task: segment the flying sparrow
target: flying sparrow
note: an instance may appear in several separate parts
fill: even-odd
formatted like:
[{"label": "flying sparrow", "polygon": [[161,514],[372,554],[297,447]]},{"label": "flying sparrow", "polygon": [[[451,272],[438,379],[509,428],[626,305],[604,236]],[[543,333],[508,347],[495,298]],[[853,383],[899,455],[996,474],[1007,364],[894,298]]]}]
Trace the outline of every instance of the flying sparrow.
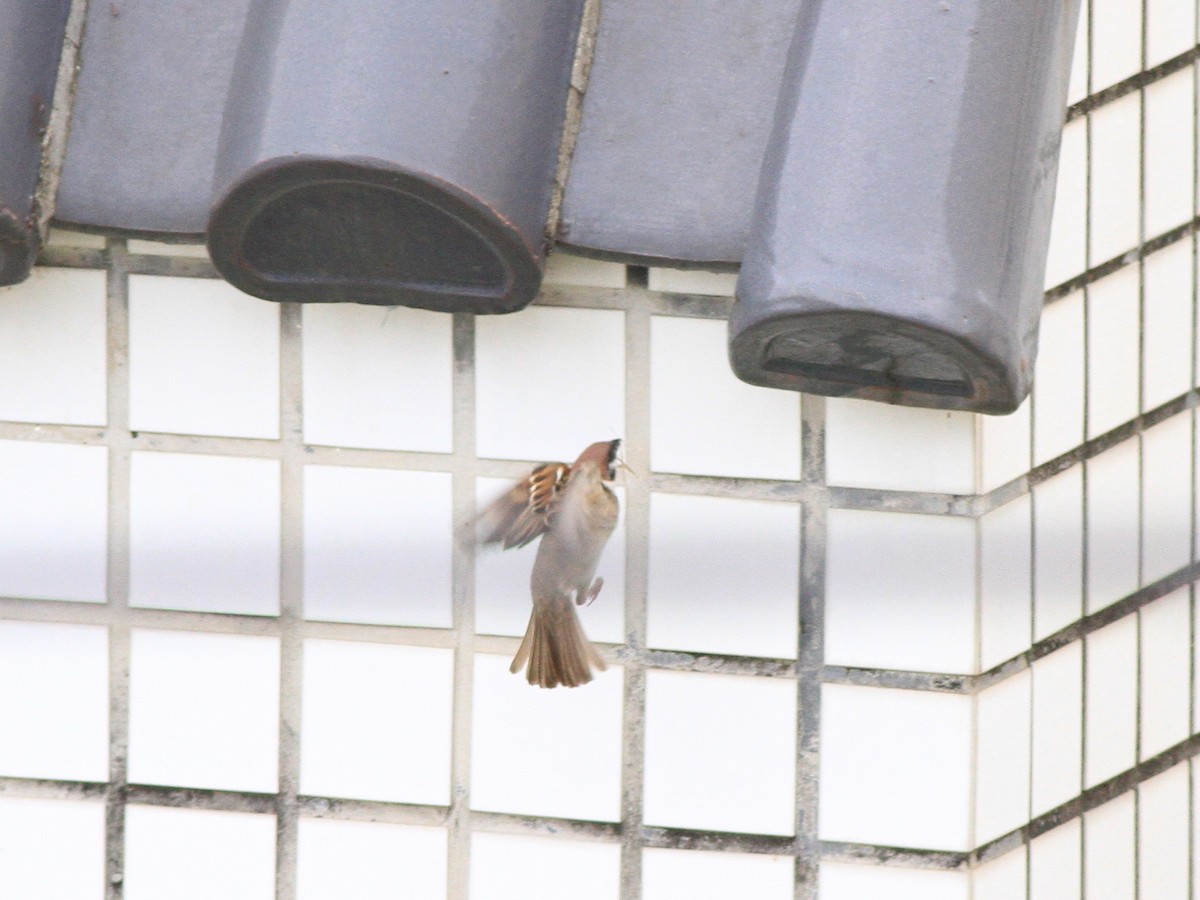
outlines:
[{"label": "flying sparrow", "polygon": [[560,685],[576,687],[592,680],[592,669],[603,670],[607,667],[599,653],[584,634],[574,607],[596,599],[604,580],[595,575],[602,550],[616,526],[620,504],[607,484],[615,477],[614,462],[620,440],[596,442],[584,450],[573,464],[543,463],[486,509],[479,518],[480,541],[484,546],[500,544],[505,549],[521,547],[541,536],[531,578],[533,608],[526,633],[509,670],[516,674],[527,664],[526,678],[530,684],[550,688]]}]

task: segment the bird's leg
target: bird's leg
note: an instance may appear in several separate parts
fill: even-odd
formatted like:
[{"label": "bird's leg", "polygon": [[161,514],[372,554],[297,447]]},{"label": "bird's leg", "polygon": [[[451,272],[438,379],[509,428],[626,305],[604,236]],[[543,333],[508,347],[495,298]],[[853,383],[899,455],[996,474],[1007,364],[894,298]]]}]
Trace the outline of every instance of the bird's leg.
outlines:
[{"label": "bird's leg", "polygon": [[597,576],[585,594],[577,598],[577,605],[589,605],[595,600],[603,585],[603,578]]}]

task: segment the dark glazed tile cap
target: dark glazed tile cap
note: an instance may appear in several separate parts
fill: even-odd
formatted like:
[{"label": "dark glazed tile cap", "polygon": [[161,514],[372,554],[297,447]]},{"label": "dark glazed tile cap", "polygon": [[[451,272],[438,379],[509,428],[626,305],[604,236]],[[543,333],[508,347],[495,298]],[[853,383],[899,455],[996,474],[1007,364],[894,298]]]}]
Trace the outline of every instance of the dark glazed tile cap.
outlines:
[{"label": "dark glazed tile cap", "polygon": [[207,241],[214,264],[229,282],[248,293],[271,300],[314,302],[337,301],[405,305],[441,311],[510,312],[526,306],[537,293],[541,279],[540,256],[498,212],[453,184],[378,159],[335,159],[294,156],[267,160],[246,173],[213,206]]}]

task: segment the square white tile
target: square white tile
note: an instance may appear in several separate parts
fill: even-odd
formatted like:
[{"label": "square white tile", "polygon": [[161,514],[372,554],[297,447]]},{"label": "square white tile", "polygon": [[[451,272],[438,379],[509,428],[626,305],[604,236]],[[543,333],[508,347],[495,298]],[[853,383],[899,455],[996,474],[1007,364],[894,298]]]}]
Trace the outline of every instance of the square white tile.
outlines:
[{"label": "square white tile", "polygon": [[1035,522],[1034,640],[1040,640],[1067,626],[1083,615],[1083,502],[1083,466],[1077,465],[1033,487],[1032,492]]},{"label": "square white tile", "polygon": [[752,386],[740,381],[729,369],[725,321],[654,316],[651,323],[650,403],[651,407],[651,463],[654,470],[705,475],[787,479],[798,479],[800,474],[800,396],[792,392]]},{"label": "square white tile", "polygon": [[1082,827],[1080,818],[1069,820],[1056,828],[1037,837],[1030,844],[1030,900],[1083,900],[1081,881]]},{"label": "square white tile", "polygon": [[561,285],[621,289],[626,286],[626,267],[623,263],[609,262],[572,255],[556,250],[547,257],[543,281],[544,285]]},{"label": "square white tile", "polygon": [[1027,871],[1027,855],[1024,847],[1019,847],[995,859],[981,865],[972,872],[972,900],[1024,900],[1026,893]]},{"label": "square white tile", "polygon": [[[1138,244],[1140,151],[1139,146],[1141,100],[1139,92],[1134,92],[1099,107],[1091,113],[1089,222],[1090,226],[1090,243],[1089,265],[1097,265],[1133,249]],[[1093,68],[1093,90],[1112,83],[1105,74]],[[1119,7],[1133,9],[1134,5],[1122,0],[1095,0],[1111,9]],[[1112,58],[1097,46],[1092,59],[1097,62]]]},{"label": "square white tile", "polygon": [[470,897],[474,900],[559,900],[569,897],[574,900],[617,900],[620,888],[620,849],[618,845],[510,835],[476,833],[471,840]]},{"label": "square white tile", "polygon": [[1141,68],[1141,46],[1142,24],[1141,5],[1120,0],[1091,0],[1092,44],[1092,77],[1091,90],[1094,92],[1136,74]]},{"label": "square white tile", "polygon": [[280,518],[280,472],[277,460],[193,455],[141,451],[133,453],[131,468],[131,516],[130,602],[132,606],[263,615],[276,614],[279,600]]},{"label": "square white tile", "polygon": [[105,811],[103,802],[3,797],[0,803],[0,896],[15,898],[69,898],[73,900],[103,900],[105,893],[104,869],[105,859]]},{"label": "square white tile", "polygon": [[0,288],[0,420],[100,426],[106,422],[106,294],[105,275],[102,271],[34,267],[27,281],[17,286]]},{"label": "square white tile", "polygon": [[889,668],[924,671],[969,673],[976,670],[975,610],[976,604],[975,523],[969,518],[836,509],[829,512],[826,626],[826,662],[838,665]]},{"label": "square white tile", "polygon": [[296,899],[301,900],[341,900],[353,895],[354,900],[391,900],[398,896],[438,898],[446,893],[446,834],[444,829],[371,822],[348,822],[325,818],[300,818],[296,873]]},{"label": "square white tile", "polygon": [[968,900],[970,893],[969,877],[966,873],[859,864],[823,863],[820,870],[819,883],[821,900],[937,900]]},{"label": "square white tile", "polygon": [[108,777],[108,660],[107,629],[97,626],[0,621],[0,735],[0,772],[9,776],[105,782]]},{"label": "square white tile", "polygon": [[557,459],[573,460],[590,443],[624,436],[625,396],[624,313],[608,310],[531,307],[512,315],[479,317],[476,322],[477,451],[481,457],[512,458],[537,461]]},{"label": "square white tile", "polygon": [[665,268],[651,267],[648,271],[648,289],[655,291],[712,296],[733,296],[736,288],[737,274]]},{"label": "square white tile", "polygon": [[980,668],[985,671],[1023,652],[1030,646],[1032,623],[1032,501],[1029,494],[1025,494],[981,517],[979,521],[981,558],[980,649]]},{"label": "square white tile", "polygon": [[[773,657],[795,657],[797,650],[800,535],[800,510],[796,504],[653,493],[651,500],[648,583],[647,641],[650,647]],[[719,549],[713,546],[713,535],[721,535]]]},{"label": "square white tile", "polygon": [[274,792],[277,787],[277,758],[279,698],[279,645],[276,638],[134,629],[131,636],[129,782],[220,789]]},{"label": "square white tile", "polygon": [[5,500],[0,512],[0,596],[103,602],[107,594],[107,450],[103,447],[19,441],[0,441],[0,494]]},{"label": "square white tile", "polygon": [[205,244],[185,243],[175,243],[137,239],[129,239],[127,243],[127,249],[130,254],[138,254],[209,259],[209,255]]},{"label": "square white tile", "polygon": [[[503,551],[493,547],[477,549],[475,559],[476,570],[475,591],[475,628],[478,633],[524,636],[531,611],[530,579],[539,544],[536,540],[525,547]],[[615,491],[622,510],[618,524],[601,555],[597,575],[603,579],[603,589],[592,603],[575,608],[585,633],[593,641],[620,643],[624,641],[624,591],[626,543],[624,519],[625,499],[624,490],[616,486]],[[495,479],[479,479],[477,496],[480,509],[500,496],[512,486],[512,482]]]},{"label": "square white tile", "polygon": [[648,848],[642,853],[642,900],[673,900],[685,896],[694,900],[727,900],[734,897],[751,897],[757,900],[793,900],[794,861],[789,857],[727,852]]},{"label": "square white tile", "polygon": [[1087,351],[1088,357],[1087,436],[1091,438],[1108,431],[1134,418],[1139,412],[1139,393],[1138,384],[1141,368],[1139,356],[1139,277],[1137,265],[1128,265],[1090,285],[1087,292]]},{"label": "square white tile", "polygon": [[1081,642],[1074,642],[1034,662],[1032,666],[1033,691],[1032,732],[1032,777],[1031,781],[1032,815],[1040,815],[1071,800],[1081,792],[1083,737],[1083,659]]},{"label": "square white tile", "polygon": [[1032,396],[1026,398],[1014,413],[1004,416],[979,415],[975,416],[978,433],[979,457],[979,491],[988,492],[1026,473],[1032,467]]},{"label": "square white tile", "polygon": [[451,559],[454,542],[450,474],[444,473],[307,465],[304,478],[304,600],[307,619],[435,627],[451,626]]},{"label": "square white tile", "polygon": [[299,900],[340,900],[349,896],[357,900],[394,900],[397,896],[419,898],[445,897],[447,877],[447,837],[444,829],[373,822],[345,821],[301,817],[298,826],[297,876],[296,895]]},{"label": "square white tile", "polygon": [[1189,698],[1187,689],[1192,656],[1189,590],[1184,587],[1144,607],[1141,612],[1140,646],[1140,757],[1147,759],[1186,739],[1189,734]]},{"label": "square white tile", "polygon": [[821,839],[954,851],[968,849],[971,788],[972,698],[960,695],[826,684],[823,688],[820,779],[821,787],[819,819]]},{"label": "square white tile", "polygon": [[[1148,238],[1159,235],[1190,220],[1194,216],[1192,191],[1181,189],[1192,183],[1195,161],[1194,145],[1195,119],[1194,65],[1146,85],[1144,89],[1145,119],[1145,179],[1144,183],[1145,233]],[[1190,4],[1176,3],[1180,8]]]},{"label": "square white tile", "polygon": [[1181,240],[1147,256],[1144,265],[1143,338],[1144,349],[1142,365],[1143,385],[1142,410],[1152,409],[1185,393],[1192,385],[1192,368],[1191,349],[1193,330],[1192,296],[1194,272],[1191,241]]},{"label": "square white tile", "polygon": [[279,437],[279,305],[244,294],[221,280],[134,275],[129,278],[129,325],[130,427],[135,430],[272,439]]},{"label": "square white tile", "polygon": [[452,448],[452,387],[453,371],[452,318],[446,314],[407,308],[338,303],[334,304],[305,304],[303,311],[303,364],[304,440],[311,444],[449,453]]},{"label": "square white tile", "polygon": [[1138,647],[1137,621],[1135,616],[1128,616],[1086,636],[1085,681],[1087,688],[1085,699],[1085,787],[1089,787],[1111,778],[1132,767],[1136,763]]},{"label": "square white tile", "polygon": [[[1045,282],[1048,289],[1081,274],[1086,268],[1087,148],[1086,119],[1081,117],[1063,127],[1059,156],[1055,199],[1049,244]],[[1086,56],[1085,47],[1076,47],[1076,58]]]},{"label": "square white tile", "polygon": [[475,657],[472,739],[471,802],[474,809],[614,822],[620,819],[621,722],[623,671],[616,665],[596,675],[594,681],[575,690],[563,688],[547,690],[528,685],[523,675],[511,674],[507,657],[480,654]]},{"label": "square white tile", "polygon": [[969,494],[975,490],[976,417],[969,413],[897,406],[863,400],[831,398],[826,401],[826,428],[827,480],[830,484],[869,488]]},{"label": "square white tile", "polygon": [[1139,551],[1139,448],[1137,439],[1128,439],[1086,462],[1087,488],[1087,611],[1093,612],[1112,604],[1136,590],[1138,583]]},{"label": "square white tile", "polygon": [[51,226],[46,245],[52,247],[63,247],[102,250],[106,247],[106,239],[104,235],[91,233],[79,232]]},{"label": "square white tile", "polygon": [[307,640],[304,644],[300,791],[305,794],[399,802],[448,805],[449,801],[453,654],[450,650],[326,640]]},{"label": "square white tile", "polygon": [[1029,788],[1031,775],[1032,675],[1027,670],[1016,674],[981,692],[976,696],[977,712],[974,844],[978,846],[1019,828],[1029,820]]},{"label": "square white tile", "polygon": [[1040,322],[1039,350],[1032,394],[1034,443],[1034,464],[1040,464],[1067,452],[1083,442],[1086,401],[1084,303],[1082,292],[1075,292],[1045,306]]},{"label": "square white tile", "polygon": [[1138,786],[1138,826],[1137,843],[1139,896],[1156,900],[1189,900],[1191,895],[1188,887],[1189,875],[1189,778],[1188,763],[1184,761]]},{"label": "square white tile", "polygon": [[1142,584],[1150,584],[1186,566],[1191,559],[1191,524],[1193,455],[1192,428],[1192,414],[1185,411],[1145,431],[1142,437]]},{"label": "square white tile", "polygon": [[786,835],[794,832],[796,685],[790,680],[650,670],[646,680],[646,738],[644,820],[653,825]]},{"label": "square white tile", "polygon": [[1083,896],[1088,900],[1126,900],[1135,896],[1135,797],[1133,793],[1127,793],[1084,814]]},{"label": "square white tile", "polygon": [[126,812],[124,900],[213,900],[264,900],[275,895],[275,817],[244,813],[131,805]]},{"label": "square white tile", "polygon": [[1193,4],[1176,0],[1146,0],[1146,67],[1152,67],[1193,48],[1196,22],[1196,8]]}]

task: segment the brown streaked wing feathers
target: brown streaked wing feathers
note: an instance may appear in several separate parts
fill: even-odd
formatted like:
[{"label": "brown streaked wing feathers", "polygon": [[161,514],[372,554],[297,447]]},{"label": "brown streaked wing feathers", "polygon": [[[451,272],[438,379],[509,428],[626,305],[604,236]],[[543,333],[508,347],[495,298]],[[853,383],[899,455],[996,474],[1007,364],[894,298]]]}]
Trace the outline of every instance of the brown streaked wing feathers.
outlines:
[{"label": "brown streaked wing feathers", "polygon": [[485,530],[481,538],[483,545],[501,543],[504,550],[525,546],[546,531],[558,489],[564,484],[569,474],[569,466],[562,463],[546,463],[535,468],[528,478],[516,485],[483,512],[480,520]]}]

